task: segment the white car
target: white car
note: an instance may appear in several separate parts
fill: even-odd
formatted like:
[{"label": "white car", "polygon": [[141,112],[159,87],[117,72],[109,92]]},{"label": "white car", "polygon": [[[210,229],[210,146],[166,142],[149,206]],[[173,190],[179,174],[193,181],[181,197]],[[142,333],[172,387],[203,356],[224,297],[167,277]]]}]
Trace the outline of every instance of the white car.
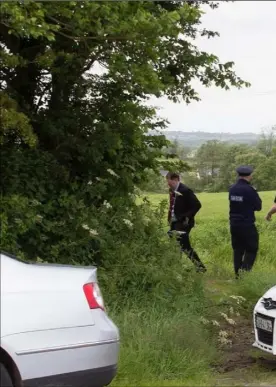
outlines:
[{"label": "white car", "polygon": [[265,293],[263,297],[259,299],[254,309],[254,324],[255,338],[255,342],[253,346],[258,348],[271,354],[276,355],[276,297],[276,286],[274,286]]},{"label": "white car", "polygon": [[1,386],[15,387],[50,386],[95,386],[99,387],[107,385],[112,381],[116,373],[119,349],[119,333],[117,328],[105,312],[103,300],[97,281],[96,267],[88,267],[47,264],[25,263],[6,253],[1,253],[1,347],[0,352]]}]

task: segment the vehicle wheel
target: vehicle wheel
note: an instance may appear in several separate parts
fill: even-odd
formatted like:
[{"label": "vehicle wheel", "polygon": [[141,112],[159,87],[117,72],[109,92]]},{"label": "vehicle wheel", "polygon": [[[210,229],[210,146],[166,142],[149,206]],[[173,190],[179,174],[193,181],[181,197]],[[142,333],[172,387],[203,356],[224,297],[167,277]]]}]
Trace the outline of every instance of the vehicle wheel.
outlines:
[{"label": "vehicle wheel", "polygon": [[7,370],[3,364],[1,362],[0,364],[0,387],[13,387],[13,384],[9,374]]}]

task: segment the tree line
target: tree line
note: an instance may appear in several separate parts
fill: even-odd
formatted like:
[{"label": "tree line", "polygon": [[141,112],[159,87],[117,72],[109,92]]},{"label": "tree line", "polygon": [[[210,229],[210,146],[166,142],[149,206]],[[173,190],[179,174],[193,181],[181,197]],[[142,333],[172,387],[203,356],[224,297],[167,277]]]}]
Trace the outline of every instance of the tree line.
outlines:
[{"label": "tree line", "polygon": [[[256,145],[236,144],[230,144],[227,142],[223,142],[216,140],[210,140],[203,144],[197,149],[188,148],[184,146],[176,140],[172,141],[169,147],[164,150],[164,155],[167,155],[175,160],[181,160],[186,162],[187,166],[186,170],[182,170],[183,179],[197,191],[216,192],[220,192],[227,191],[230,185],[235,181],[236,175],[236,167],[240,165],[251,165],[254,169],[254,186],[261,191],[275,190],[276,186],[276,125],[271,128],[263,131]],[[162,186],[161,181],[159,187]]]}]

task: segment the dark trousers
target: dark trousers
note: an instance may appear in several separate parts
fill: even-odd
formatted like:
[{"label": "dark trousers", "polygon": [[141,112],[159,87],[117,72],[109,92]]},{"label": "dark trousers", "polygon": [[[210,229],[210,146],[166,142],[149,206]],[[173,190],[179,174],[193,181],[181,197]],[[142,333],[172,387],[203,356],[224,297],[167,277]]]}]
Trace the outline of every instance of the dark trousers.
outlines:
[{"label": "dark trousers", "polygon": [[171,225],[171,232],[174,231],[185,231],[185,233],[178,236],[177,237],[178,242],[179,242],[181,247],[181,251],[185,253],[189,259],[193,262],[197,269],[197,271],[206,271],[206,269],[195,250],[192,247],[190,241],[190,236],[191,228],[189,227],[184,228],[180,227],[179,228],[178,222],[172,222]]},{"label": "dark trousers", "polygon": [[238,277],[240,271],[251,271],[257,256],[259,245],[259,235],[256,226],[254,225],[243,226],[231,225],[231,233],[232,245],[234,256],[234,268],[236,276]]}]

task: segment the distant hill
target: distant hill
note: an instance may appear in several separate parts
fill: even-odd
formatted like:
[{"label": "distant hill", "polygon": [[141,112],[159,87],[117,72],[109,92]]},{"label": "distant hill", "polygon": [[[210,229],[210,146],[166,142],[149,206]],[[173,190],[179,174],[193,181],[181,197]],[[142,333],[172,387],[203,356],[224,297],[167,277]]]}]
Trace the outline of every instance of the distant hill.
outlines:
[{"label": "distant hill", "polygon": [[198,131],[196,132],[171,131],[161,131],[170,140],[176,139],[183,145],[194,148],[198,147],[204,143],[211,140],[215,140],[222,141],[234,144],[246,144],[253,145],[259,140],[259,135],[255,133],[214,133]]}]

